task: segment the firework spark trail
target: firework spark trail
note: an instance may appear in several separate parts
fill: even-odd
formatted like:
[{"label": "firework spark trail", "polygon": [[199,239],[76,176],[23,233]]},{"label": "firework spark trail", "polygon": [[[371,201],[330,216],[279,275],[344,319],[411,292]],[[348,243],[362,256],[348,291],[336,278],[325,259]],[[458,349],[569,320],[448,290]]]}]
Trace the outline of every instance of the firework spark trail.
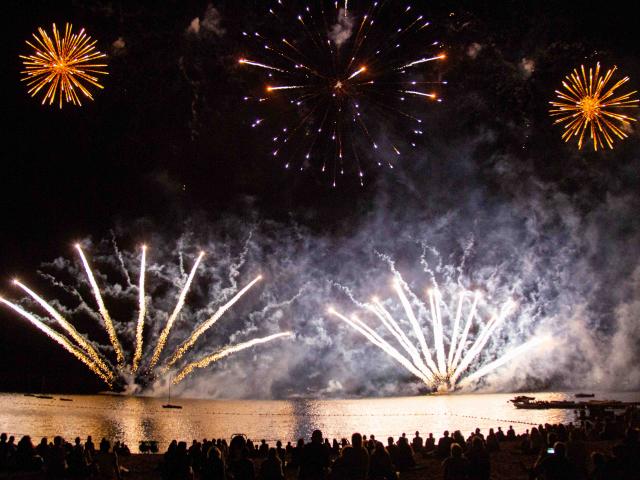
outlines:
[{"label": "firework spark trail", "polygon": [[164,328],[160,336],[152,357],[149,367],[151,369],[156,365],[159,360],[162,351],[165,345],[172,326],[184,305],[186,297],[194,277],[199,264],[204,256],[204,252],[200,252],[200,253],[196,260],[179,296],[177,303]]},{"label": "firework spark trail", "polygon": [[408,370],[428,385],[433,381],[423,373],[406,358],[386,342],[379,342],[374,336],[370,334],[366,327],[364,329],[362,322],[357,323],[333,309],[329,309],[328,313],[332,314],[346,323],[360,333],[372,343],[377,346],[401,364]]},{"label": "firework spark trail", "polygon": [[196,328],[188,339],[177,349],[166,363],[165,370],[173,365],[195,344],[199,337],[215,324],[226,312],[230,308],[247,292],[259,281],[263,278],[259,275],[235,295],[232,299],[222,306],[208,319]]},{"label": "firework spark trail", "polygon": [[[404,289],[418,305],[423,315],[430,318],[437,361],[437,367],[432,360],[430,366],[424,363],[418,350],[404,333],[393,317],[377,298],[372,299],[373,304],[361,304],[355,301],[359,307],[373,313],[407,353],[408,358],[401,354],[395,347],[385,340],[372,328],[354,316],[350,319],[330,308],[329,313],[336,316],[360,333],[371,343],[384,351],[431,388],[450,390],[462,385],[466,386],[531,348],[538,345],[537,341],[528,342],[518,347],[472,373],[471,380],[460,378],[484,348],[495,332],[512,312],[517,303],[511,300],[507,301],[497,313],[493,315],[476,337],[470,348],[466,348],[467,338],[477,310],[480,294],[476,292],[469,308],[465,326],[460,334],[460,329],[466,297],[471,292],[462,292],[458,299],[458,306],[454,314],[443,301],[442,296],[437,286],[428,291],[430,311],[422,309],[423,304],[412,292],[395,269],[392,261],[383,256],[389,261],[395,277],[394,286],[403,309],[420,344],[424,336]],[[443,310],[453,321],[448,353],[445,356],[445,334],[443,318]],[[431,358],[431,354],[425,342],[425,358]]]},{"label": "firework spark trail", "polygon": [[96,365],[105,375],[112,375],[112,369],[107,366],[93,346],[76,330],[74,326],[65,319],[62,315],[40,296],[18,280],[12,282],[19,287],[25,292],[49,313],[58,323],[72,338],[82,349]]},{"label": "firework spark trail", "polygon": [[396,279],[394,282],[394,286],[397,292],[407,316],[413,328],[415,336],[416,336],[422,350],[423,355],[428,366],[433,372],[437,372],[439,369],[435,364],[426,343],[426,339],[417,319],[399,281]]},{"label": "firework spark trail", "polygon": [[481,378],[492,372],[501,366],[519,357],[526,352],[550,341],[550,337],[537,337],[509,351],[499,358],[482,367],[460,381],[459,386],[464,387],[469,385]]},{"label": "firework spark trail", "polygon": [[44,29],[38,28],[39,37],[33,34],[36,43],[26,42],[35,52],[27,56],[19,55],[23,60],[24,69],[22,81],[26,82],[29,94],[33,97],[44,88],[48,86],[43,97],[42,104],[48,102],[51,106],[58,95],[60,109],[65,101],[81,107],[81,101],[76,89],[93,101],[93,97],[86,84],[102,89],[103,87],[98,81],[97,75],[106,75],[105,64],[95,62],[99,59],[106,58],[105,54],[95,50],[96,40],[92,41],[82,28],[78,34],[72,33],[72,24],[66,24],[64,34],[61,38],[55,24],[53,24],[53,41]]},{"label": "firework spark trail", "polygon": [[458,306],[455,317],[451,336],[449,352],[448,357],[448,365],[453,365],[453,360],[456,349],[457,343],[457,339],[462,312],[462,308],[465,295],[463,291],[459,296]]},{"label": "firework spark trail", "polygon": [[124,355],[111,318],[109,313],[103,301],[101,293],[89,264],[84,254],[80,245],[76,244],[75,246],[79,254],[94,295],[100,313],[102,317],[111,343],[116,354],[117,362],[119,367],[123,366],[124,362]]},{"label": "firework spark trail", "polygon": [[242,64],[250,65],[265,69],[277,71],[281,72],[286,73],[286,70],[281,69],[268,65],[257,62],[252,61],[245,59],[239,59],[237,63]]},{"label": "firework spark trail", "polygon": [[367,305],[367,308],[377,316],[383,324],[393,335],[409,355],[414,363],[427,377],[435,375],[425,364],[418,351],[409,340],[389,313],[377,300],[373,300],[377,305]]},{"label": "firework spark trail", "polygon": [[136,328],[136,343],[132,365],[132,372],[136,373],[139,367],[143,351],[143,337],[144,323],[146,315],[145,281],[146,261],[146,252],[147,248],[145,244],[142,247],[140,271],[139,283],[138,287],[139,293],[139,310]]},{"label": "firework spark trail", "polygon": [[474,298],[471,309],[467,317],[466,323],[458,343],[457,349],[452,363],[450,369],[455,370],[460,360],[463,351],[466,345],[466,341],[474,318],[477,310],[477,306],[480,296],[479,292],[475,292]]},{"label": "firework spark trail", "polygon": [[271,335],[266,337],[249,340],[249,341],[225,347],[213,354],[207,356],[197,361],[187,364],[174,378],[172,383],[177,384],[179,383],[194,370],[198,368],[204,368],[211,364],[220,360],[225,357],[230,355],[252,347],[259,344],[266,343],[279,338],[288,337],[293,336],[292,332],[283,332]]},{"label": "firework spark trail", "polygon": [[101,370],[98,365],[77,348],[73,346],[69,340],[38,319],[32,314],[26,311],[17,305],[0,297],[0,302],[6,305],[12,309],[17,313],[31,322],[36,327],[74,356],[110,386],[113,381],[113,374]]},{"label": "firework spark trail", "polygon": [[511,302],[507,302],[500,313],[496,316],[492,318],[476,341],[472,346],[468,352],[454,372],[451,377],[451,380],[454,384],[458,378],[468,367],[475,358],[482,350],[497,327],[500,326],[515,306],[515,303]]},{"label": "firework spark trail", "polygon": [[446,55],[442,54],[437,56],[428,58],[423,58],[411,62],[398,68],[398,70],[401,70],[412,67],[416,65],[422,64],[428,62],[434,61],[446,58]]},{"label": "firework spark trail", "polygon": [[618,109],[638,108],[639,99],[632,98],[636,91],[629,92],[615,97],[617,89],[629,81],[629,77],[625,77],[608,87],[610,81],[617,67],[610,68],[602,77],[600,73],[600,65],[598,61],[594,70],[590,67],[587,74],[583,64],[579,73],[576,68],[562,83],[564,91],[556,90],[557,97],[561,100],[549,102],[554,109],[549,110],[550,117],[558,117],[553,124],[564,124],[564,131],[562,138],[566,143],[573,137],[578,137],[578,149],[582,148],[585,134],[589,133],[594,149],[604,148],[605,144],[613,150],[614,135],[621,140],[629,136],[624,129],[637,119],[618,112]]},{"label": "firework spark trail", "polygon": [[437,289],[435,292],[430,290],[428,293],[430,303],[432,320],[434,327],[434,344],[436,351],[436,356],[439,373],[444,376],[446,373],[445,357],[443,339],[443,332],[440,311],[440,300]]}]

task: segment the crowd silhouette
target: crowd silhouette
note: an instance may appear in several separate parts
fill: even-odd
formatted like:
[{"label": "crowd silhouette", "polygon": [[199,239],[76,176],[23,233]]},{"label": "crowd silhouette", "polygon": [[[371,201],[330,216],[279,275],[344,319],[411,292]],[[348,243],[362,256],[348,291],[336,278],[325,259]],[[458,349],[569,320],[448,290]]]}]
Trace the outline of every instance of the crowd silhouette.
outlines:
[{"label": "crowd silhouette", "polygon": [[[518,435],[512,427],[491,429],[485,434],[478,428],[466,437],[458,430],[452,433],[445,431],[437,441],[431,432],[424,440],[417,430],[410,440],[404,432],[399,438],[388,437],[385,445],[372,435],[352,434],[350,438],[328,440],[319,429],[313,432],[309,441],[300,438],[295,444],[278,442],[272,447],[265,439],[257,443],[241,434],[235,435],[230,439],[193,440],[190,445],[183,441],[172,440],[151,478],[170,480],[286,480],[398,480],[402,477],[428,480],[434,476],[425,466],[428,462],[440,464],[440,478],[447,480],[487,480],[498,477],[494,472],[499,452],[505,448],[519,456],[523,478],[546,480],[607,480],[640,478],[639,412],[632,410],[620,418],[575,424],[539,425]],[[96,449],[90,436],[83,442],[77,437],[72,444],[57,435],[51,442],[45,437],[35,446],[29,436],[23,436],[16,444],[14,436],[0,435],[0,474],[32,473],[40,478],[84,478],[115,479],[126,478],[128,473],[121,463],[122,458],[132,455],[127,445],[119,442],[112,444],[103,438]],[[141,442],[140,451],[153,451],[154,442]],[[606,454],[593,448],[603,444],[605,440],[610,451]]]}]

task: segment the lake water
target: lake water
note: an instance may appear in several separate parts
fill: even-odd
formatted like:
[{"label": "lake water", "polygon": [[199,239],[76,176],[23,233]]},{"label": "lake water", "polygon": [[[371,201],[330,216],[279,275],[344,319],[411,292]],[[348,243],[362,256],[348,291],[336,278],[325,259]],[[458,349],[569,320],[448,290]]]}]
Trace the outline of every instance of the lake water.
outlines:
[{"label": "lake water", "polygon": [[[301,399],[272,401],[250,400],[175,400],[184,408],[180,410],[162,409],[166,399],[107,395],[64,395],[73,402],[62,402],[56,394],[53,399],[39,399],[20,394],[0,393],[0,431],[19,437],[28,433],[36,443],[42,436],[62,435],[66,440],[92,435],[95,441],[103,437],[126,441],[135,452],[140,440],[157,440],[163,450],[173,438],[186,440],[223,437],[229,439],[234,433],[243,433],[254,439],[293,441],[301,437],[308,439],[315,428],[320,428],[328,438],[348,437],[355,431],[381,438],[396,437],[405,431],[409,437],[418,429],[424,437],[429,432],[439,435],[446,429],[460,429],[465,435],[477,427],[483,430],[493,427],[513,425],[518,433],[533,425],[572,421],[574,415],[572,410],[517,410],[508,401],[514,394],[483,394],[332,400]],[[596,399],[613,399],[627,401],[640,401],[640,393],[596,393]],[[547,392],[526,394],[539,399],[573,399],[573,393]]]}]

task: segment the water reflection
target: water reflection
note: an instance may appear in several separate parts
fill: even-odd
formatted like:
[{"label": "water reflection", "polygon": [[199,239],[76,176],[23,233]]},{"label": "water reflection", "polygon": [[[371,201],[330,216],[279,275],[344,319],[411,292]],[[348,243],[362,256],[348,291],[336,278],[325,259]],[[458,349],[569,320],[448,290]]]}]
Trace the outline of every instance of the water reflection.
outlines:
[{"label": "water reflection", "polygon": [[[217,437],[227,438],[236,433],[244,433],[255,439],[294,441],[301,437],[308,439],[314,428],[319,428],[330,438],[347,436],[356,431],[382,439],[391,436],[397,437],[404,432],[410,437],[418,429],[424,436],[430,431],[436,436],[446,429],[460,429],[465,435],[477,427],[485,430],[492,427],[513,425],[516,431],[522,431],[534,424],[573,421],[573,412],[569,410],[517,410],[508,402],[512,394],[460,395],[341,400],[319,400],[301,399],[280,401],[182,400],[183,410],[162,410],[163,399],[111,396],[70,396],[74,402],[62,402],[58,399],[38,399],[17,394],[0,394],[0,430],[17,436],[28,434],[37,439],[61,434],[68,440],[89,435],[98,440],[102,437],[125,441],[136,451],[140,440],[157,440],[163,449],[174,438],[187,440]],[[640,393],[602,393],[595,398],[640,401]],[[558,399],[573,398],[572,394],[555,392],[531,395],[541,399]]]}]

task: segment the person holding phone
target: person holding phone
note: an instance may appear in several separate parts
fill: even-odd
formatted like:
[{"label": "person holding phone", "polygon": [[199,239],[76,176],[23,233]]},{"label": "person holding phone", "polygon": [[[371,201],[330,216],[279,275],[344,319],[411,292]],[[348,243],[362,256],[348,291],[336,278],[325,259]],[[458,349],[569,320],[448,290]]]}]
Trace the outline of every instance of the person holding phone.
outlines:
[{"label": "person holding phone", "polygon": [[566,456],[566,445],[561,442],[555,442],[554,446],[546,450],[546,455],[540,457],[532,469],[530,470],[529,475],[531,480],[537,479],[544,480],[572,480],[576,479],[576,470]]}]

